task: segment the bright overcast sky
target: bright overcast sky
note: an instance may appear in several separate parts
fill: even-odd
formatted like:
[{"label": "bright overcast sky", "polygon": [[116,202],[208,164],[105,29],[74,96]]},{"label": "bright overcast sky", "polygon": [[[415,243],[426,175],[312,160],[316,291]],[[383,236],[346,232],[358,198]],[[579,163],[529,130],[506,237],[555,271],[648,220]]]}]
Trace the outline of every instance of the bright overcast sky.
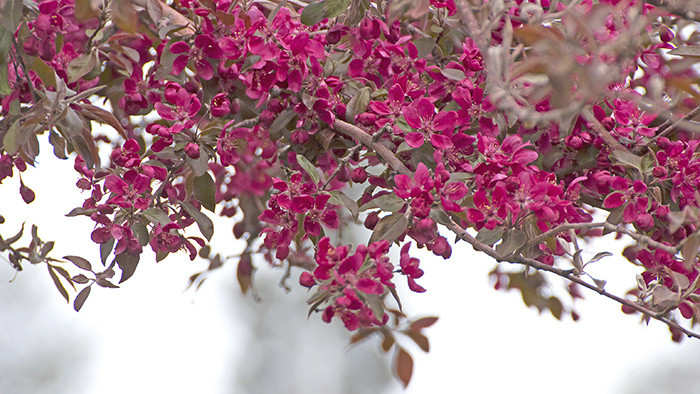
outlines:
[{"label": "bright overcast sky", "polygon": [[[54,338],[71,337],[79,344],[77,353],[88,366],[80,381],[65,392],[99,394],[116,393],[228,393],[236,386],[235,379],[252,380],[249,362],[269,363],[272,375],[280,375],[279,392],[331,393],[344,391],[337,387],[320,385],[319,375],[332,375],[342,368],[344,358],[356,357],[356,348],[346,346],[347,338],[341,329],[320,323],[320,317],[314,314],[307,323],[302,288],[288,296],[271,285],[260,306],[246,307],[239,293],[232,266],[220,271],[197,292],[184,292],[187,276],[204,267],[203,263],[190,263],[183,253],[156,265],[145,253],[134,277],[118,290],[94,288],[81,313],[75,313],[54,288],[44,266],[24,268],[14,283],[8,283],[15,273],[5,261],[0,269],[0,348],[6,357],[27,357],[28,351]],[[668,378],[667,368],[682,369],[685,361],[692,367],[700,358],[691,355],[700,350],[699,342],[672,343],[666,327],[653,321],[649,326],[640,325],[638,317],[623,316],[617,305],[588,292],[577,308],[583,319],[574,324],[567,316],[562,322],[524,306],[519,294],[493,291],[487,276],[494,263],[460,244],[449,261],[421,254],[425,276],[418,281],[428,291],[423,294],[403,294],[404,307],[410,316],[440,315],[438,323],[426,331],[431,341],[431,353],[424,356],[416,346],[411,348],[416,357],[414,378],[406,393],[606,393],[683,392],[671,383],[666,384],[665,391],[647,385]],[[22,179],[37,192],[37,200],[28,207],[21,201],[17,176],[0,184],[0,212],[8,221],[0,227],[2,236],[14,234],[23,220],[38,224],[41,239],[57,241],[54,255],[79,254],[98,264],[98,247],[88,239],[93,224],[86,218],[67,218],[63,215],[82,203],[71,161],[59,161],[44,147],[38,170],[30,169]],[[255,336],[268,341],[280,341],[302,353],[320,343],[327,346],[313,354],[311,375],[304,376],[288,363],[280,366],[273,360],[256,360],[251,354],[270,343],[254,344]],[[257,310],[275,310],[268,301],[288,305],[301,304],[295,321],[301,322],[301,331],[282,331],[282,340],[259,334],[268,328],[249,324]],[[609,281],[608,288],[622,294],[634,281],[634,272],[622,258],[615,256],[596,263],[590,273],[612,273],[616,279]],[[9,300],[15,287],[27,288],[23,296],[41,306],[38,312],[4,305],[3,299]],[[223,223],[217,229],[218,251],[235,254],[236,244],[231,242],[230,224]],[[26,371],[13,360],[5,360],[0,367],[14,364],[15,370],[1,369],[0,382],[20,378]],[[285,327],[289,317],[276,321],[274,312],[257,323]],[[265,382],[247,381],[250,392],[264,392]],[[353,379],[364,380],[368,370],[351,370]],[[614,249],[603,242],[590,247],[595,252]],[[378,343],[372,339],[363,347],[377,353]],[[266,274],[273,282],[282,275],[281,271]],[[679,380],[689,389],[693,381]],[[396,382],[391,392],[402,392]]]}]

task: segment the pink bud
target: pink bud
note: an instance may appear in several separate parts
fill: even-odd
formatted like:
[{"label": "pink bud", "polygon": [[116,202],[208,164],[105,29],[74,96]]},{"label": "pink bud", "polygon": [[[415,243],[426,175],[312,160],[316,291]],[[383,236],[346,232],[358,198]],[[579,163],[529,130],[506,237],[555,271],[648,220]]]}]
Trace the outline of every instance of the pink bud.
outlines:
[{"label": "pink bud", "polygon": [[313,276],[308,272],[303,272],[300,276],[299,281],[302,286],[310,288],[314,286],[316,282]]},{"label": "pink bud", "polygon": [[196,159],[200,157],[200,149],[198,144],[191,142],[184,147],[184,151],[187,155],[189,157],[192,159]]}]

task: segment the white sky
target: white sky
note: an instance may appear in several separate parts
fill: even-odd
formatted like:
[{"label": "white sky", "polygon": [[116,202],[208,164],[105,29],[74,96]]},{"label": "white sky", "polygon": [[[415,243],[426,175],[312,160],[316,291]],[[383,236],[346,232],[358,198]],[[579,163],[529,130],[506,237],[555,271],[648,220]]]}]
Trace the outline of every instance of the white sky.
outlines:
[{"label": "white sky", "polygon": [[[410,316],[440,315],[438,323],[426,331],[431,341],[431,353],[425,356],[416,346],[411,347],[415,358],[415,375],[406,393],[520,392],[555,393],[620,393],[631,384],[644,379],[661,379],[662,369],[654,369],[661,359],[665,364],[700,361],[690,355],[700,349],[700,342],[685,341],[681,346],[672,343],[666,327],[653,321],[649,326],[639,325],[638,318],[621,314],[617,305],[589,292],[577,308],[583,319],[576,324],[566,317],[563,322],[524,306],[518,293],[497,292],[491,288],[487,275],[494,263],[474,253],[468,245],[459,247],[448,262],[423,254],[421,261],[426,274],[418,282],[429,291],[423,294],[404,294],[403,303]],[[37,330],[22,329],[31,313],[6,309],[1,299],[21,283],[28,284],[42,304],[41,319],[31,322],[78,334],[83,347],[95,353],[81,386],[85,393],[105,394],[130,392],[223,393],[230,389],[231,370],[245,371],[252,331],[235,316],[245,314],[231,295],[239,291],[232,266],[221,270],[197,292],[183,292],[188,276],[204,267],[204,263],[191,263],[183,254],[156,264],[145,254],[134,277],[117,290],[94,288],[81,313],[75,313],[56,292],[44,267],[26,266],[14,283],[7,283],[15,273],[5,261],[0,265],[0,347],[38,346],[44,340]],[[94,266],[99,264],[97,246],[88,238],[93,226],[88,218],[67,218],[63,215],[82,202],[71,161],[59,161],[44,147],[38,171],[30,169],[22,179],[37,192],[37,200],[28,207],[20,200],[18,176],[0,184],[0,211],[7,220],[0,230],[6,237],[16,232],[22,220],[38,224],[41,239],[57,241],[54,255],[78,254],[91,260]],[[635,282],[627,263],[615,256],[597,263],[589,270],[594,274],[612,273],[617,280],[609,280],[608,288],[621,293]],[[229,238],[231,225],[220,225],[218,229],[219,245],[236,248]],[[335,357],[351,356],[355,350],[341,337]],[[309,384],[304,393],[335,392]],[[18,378],[6,370],[0,372],[0,380]],[[308,326],[318,326],[319,316],[312,316]],[[300,321],[306,319],[304,305],[300,306]],[[604,243],[593,246],[593,253],[600,251]],[[378,348],[377,340],[365,346]],[[310,339],[304,345],[313,347],[315,341]],[[319,324],[331,332],[337,328]],[[395,383],[393,392],[402,392]]]}]

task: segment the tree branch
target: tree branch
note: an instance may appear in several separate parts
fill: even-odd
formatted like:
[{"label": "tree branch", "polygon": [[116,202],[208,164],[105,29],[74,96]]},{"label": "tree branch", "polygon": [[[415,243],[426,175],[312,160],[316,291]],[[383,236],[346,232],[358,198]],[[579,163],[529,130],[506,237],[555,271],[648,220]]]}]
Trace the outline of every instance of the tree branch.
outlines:
[{"label": "tree branch", "polygon": [[355,139],[367,147],[372,149],[395,170],[400,173],[411,176],[413,172],[409,170],[399,158],[389,149],[384,145],[379,142],[373,140],[373,137],[356,126],[336,118],[333,124],[333,128],[337,131],[345,135]]}]

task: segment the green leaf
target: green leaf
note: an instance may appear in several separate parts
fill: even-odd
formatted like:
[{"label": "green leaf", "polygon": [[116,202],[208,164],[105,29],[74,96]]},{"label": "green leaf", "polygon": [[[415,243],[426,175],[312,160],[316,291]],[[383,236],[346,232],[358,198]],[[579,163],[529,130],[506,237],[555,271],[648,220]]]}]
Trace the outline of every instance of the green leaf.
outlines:
[{"label": "green leaf", "polygon": [[73,83],[77,81],[86,75],[90,73],[94,69],[97,64],[97,56],[96,52],[92,52],[88,53],[85,53],[78,57],[72,60],[68,65],[66,72],[69,78],[69,83]]},{"label": "green leaf", "polygon": [[343,206],[350,211],[351,215],[354,220],[358,220],[360,210],[356,202],[341,191],[337,190],[328,192],[331,194],[331,199],[333,202],[335,204]]},{"label": "green leaf", "polygon": [[446,77],[453,80],[460,81],[464,79],[465,77],[465,73],[460,70],[450,68],[446,68],[441,70],[441,74]]},{"label": "green leaf", "polygon": [[132,223],[131,228],[139,242],[142,246],[146,246],[149,242],[150,239],[149,232],[146,225],[140,221]]},{"label": "green leaf", "polygon": [[425,37],[414,40],[413,42],[416,47],[418,51],[418,58],[425,58],[431,54],[436,45],[436,43],[434,39],[430,37]]},{"label": "green leaf", "polygon": [[495,251],[501,256],[505,256],[509,255],[514,252],[525,244],[527,240],[527,235],[522,230],[516,229],[510,229],[505,232],[502,242],[496,246]]},{"label": "green leaf", "polygon": [[186,161],[188,165],[191,169],[196,177],[200,177],[206,173],[208,169],[208,164],[209,158],[207,154],[201,154],[197,159],[193,159],[188,156],[185,157]]},{"label": "green leaf", "polygon": [[106,242],[100,245],[100,255],[103,265],[106,263],[107,259],[112,251],[115,243],[115,241],[114,237],[110,237],[110,239]]},{"label": "green leaf", "polygon": [[618,163],[630,167],[637,169],[641,171],[641,158],[638,156],[628,151],[624,150],[616,150],[612,152],[611,156],[616,159]]},{"label": "green leaf", "polygon": [[379,220],[370,238],[369,243],[375,242],[384,239],[388,240],[391,244],[405,232],[408,226],[408,221],[403,213],[395,213],[391,215],[386,216]]},{"label": "green leaf", "polygon": [[23,5],[23,0],[7,0],[3,1],[0,1],[0,15],[2,15],[2,18],[0,18],[0,25],[6,29],[6,30],[14,33],[19,25],[22,17]]},{"label": "green leaf", "polygon": [[2,96],[9,95],[12,91],[12,90],[9,84],[7,65],[3,64],[0,63],[0,96]]},{"label": "green leaf", "polygon": [[3,145],[4,149],[8,154],[12,155],[16,153],[21,145],[20,135],[22,128],[20,128],[20,121],[16,120],[5,134],[3,138]]},{"label": "green leaf", "polygon": [[158,208],[149,208],[141,211],[140,213],[149,220],[152,224],[159,224],[162,226],[167,224],[171,222],[171,221],[167,214]]},{"label": "green leaf", "polygon": [[323,2],[325,10],[325,18],[333,18],[338,16],[342,14],[347,10],[351,0],[325,0]]},{"label": "green leaf", "polygon": [[271,140],[278,140],[282,137],[287,126],[296,115],[296,113],[292,110],[286,110],[279,114],[278,114],[272,124],[269,128],[269,135]]},{"label": "green leaf", "polygon": [[315,166],[303,155],[297,154],[296,157],[298,163],[317,185],[320,181],[320,176]]},{"label": "green leaf", "polygon": [[119,283],[122,283],[131,277],[134,273],[139,262],[140,256],[136,255],[127,252],[123,252],[115,257],[115,261],[122,271],[122,274]]},{"label": "green leaf", "polygon": [[194,178],[194,193],[197,198],[205,208],[213,212],[215,209],[216,203],[215,198],[216,190],[216,186],[212,178],[208,172],[200,176]]},{"label": "green leaf", "polygon": [[199,228],[203,236],[210,242],[212,236],[214,232],[214,228],[212,220],[205,214],[200,211],[190,204],[186,202],[181,202],[182,207],[189,215],[193,217]]},{"label": "green leaf", "polygon": [[406,201],[396,195],[397,194],[390,193],[382,195],[371,200],[359,208],[360,211],[364,211],[377,208],[381,209],[387,212],[397,212],[406,205]]},{"label": "green leaf", "polygon": [[357,115],[365,112],[368,105],[370,101],[370,87],[364,87],[357,92],[350,100],[347,105],[345,117],[346,121],[350,122],[352,123]]},{"label": "green leaf", "polygon": [[488,228],[483,228],[478,231],[476,238],[479,241],[488,245],[492,245],[503,237],[504,229],[499,227],[492,230],[486,229]]},{"label": "green leaf", "polygon": [[323,20],[325,17],[326,12],[325,8],[324,1],[320,1],[312,4],[307,5],[303,10],[300,19],[301,23],[308,26],[312,26]]}]

